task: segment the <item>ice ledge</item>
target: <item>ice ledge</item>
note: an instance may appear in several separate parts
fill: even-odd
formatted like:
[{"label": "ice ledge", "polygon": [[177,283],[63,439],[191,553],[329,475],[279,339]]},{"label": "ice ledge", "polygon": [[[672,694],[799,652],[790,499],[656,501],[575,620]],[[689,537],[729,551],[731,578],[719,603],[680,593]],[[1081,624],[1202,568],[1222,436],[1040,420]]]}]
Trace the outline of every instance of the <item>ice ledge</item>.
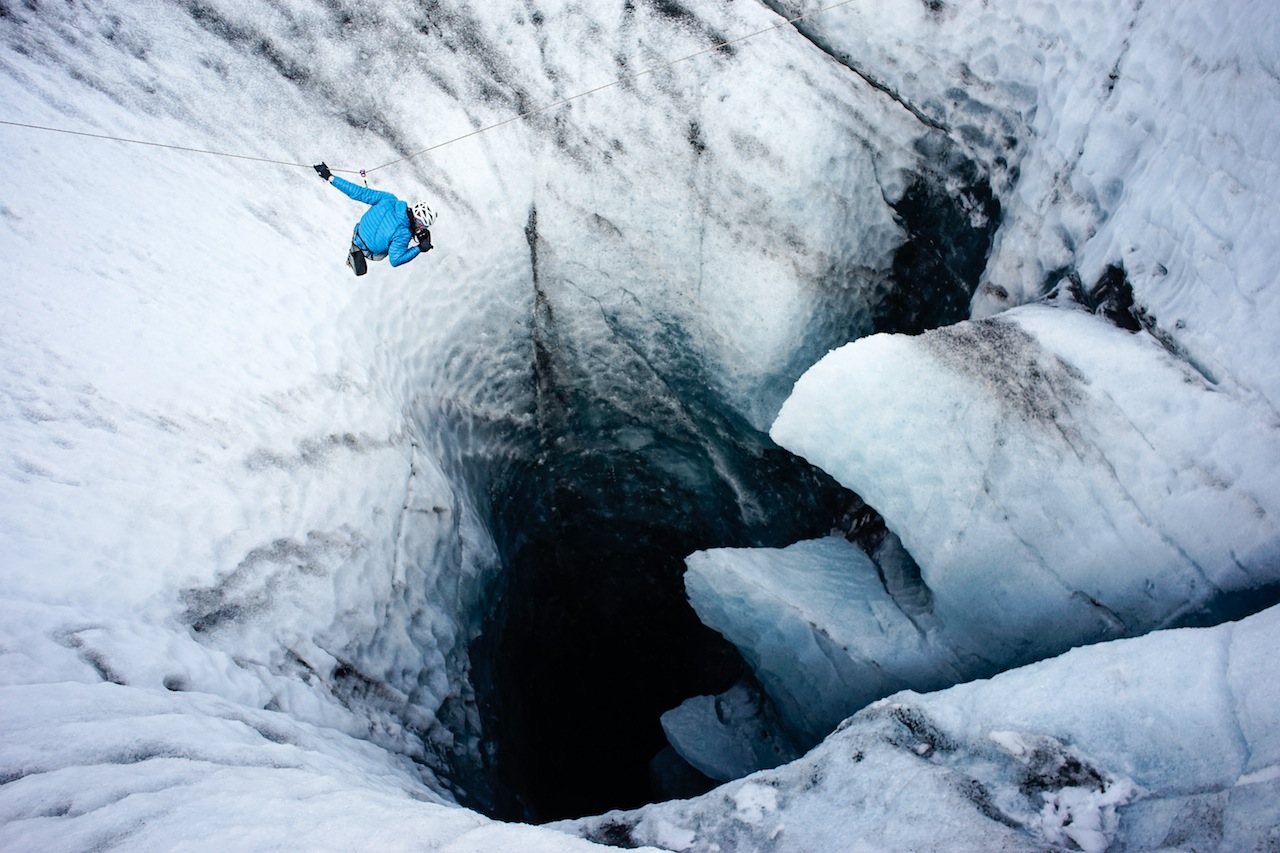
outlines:
[{"label": "ice ledge", "polygon": [[1146,632],[1170,624],[1224,592],[1254,588],[1280,580],[1280,484],[1273,469],[1256,461],[1280,458],[1280,434],[1267,407],[1210,385],[1147,336],[1116,329],[1084,311],[1029,305],[993,319],[960,324],[915,338],[881,335],[862,340],[831,353],[803,376],[772,428],[773,439],[823,468],[878,509],[915,559],[934,598],[934,611],[957,651],[1014,665],[1051,655],[1081,643]]},{"label": "ice ledge", "polygon": [[816,748],[796,762],[730,783],[700,798],[663,804],[556,825],[595,840],[605,837],[684,851],[773,851],[842,849],[937,850],[940,839],[955,850],[1105,850],[1204,849],[1233,850],[1270,849],[1280,822],[1280,779],[1267,770],[1280,759],[1280,730],[1265,709],[1280,703],[1280,677],[1272,640],[1280,628],[1280,607],[1239,622],[1208,629],[1182,629],[1082,648],[1047,661],[928,695],[904,692],[880,701],[849,719]]},{"label": "ice ledge", "polygon": [[1267,406],[1209,383],[1150,337],[1118,329],[1082,310],[1040,304],[914,337],[878,335],[835,350],[803,376],[772,428],[775,441],[823,468],[878,509],[919,565],[927,611],[895,600],[875,562],[840,538],[799,543],[783,550],[721,549],[691,555],[685,588],[701,619],[738,645],[798,741],[813,744],[844,716],[899,689],[933,690],[1052,656],[1079,645],[1141,634],[1187,621],[1187,615],[1280,581],[1280,484],[1273,469],[1256,461],[1280,458],[1280,433]]},{"label": "ice ledge", "polygon": [[962,671],[947,648],[919,629],[884,589],[875,564],[855,546],[838,536],[798,543],[784,549],[715,549],[690,555],[685,581],[690,601],[702,621],[738,646],[776,706],[785,725],[803,747],[814,745],[845,717],[874,700],[907,687],[927,689],[956,683]]}]

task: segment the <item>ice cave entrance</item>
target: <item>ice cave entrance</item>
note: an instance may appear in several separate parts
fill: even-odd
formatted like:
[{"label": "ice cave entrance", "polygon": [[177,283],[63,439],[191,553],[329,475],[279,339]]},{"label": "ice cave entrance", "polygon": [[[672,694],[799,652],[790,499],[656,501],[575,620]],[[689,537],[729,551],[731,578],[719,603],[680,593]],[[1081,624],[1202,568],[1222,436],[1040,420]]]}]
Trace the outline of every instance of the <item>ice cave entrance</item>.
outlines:
[{"label": "ice cave entrance", "polygon": [[[653,360],[653,376],[637,376],[619,369],[625,380],[606,384],[626,399],[595,394],[600,366],[576,363],[569,347],[557,347],[556,312],[547,309],[535,323],[539,423],[505,465],[498,484],[483,475],[473,478],[472,492],[489,504],[492,530],[506,569],[470,658],[484,732],[483,767],[468,769],[467,805],[502,819],[536,822],[601,813],[712,788],[711,781],[655,762],[667,746],[659,716],[692,696],[721,693],[750,672],[735,649],[700,622],[684,597],[684,557],[711,547],[778,547],[829,533],[860,501],[826,474],[778,448],[711,391],[695,359]],[[918,176],[894,208],[907,237],[882,281],[851,311],[844,283],[826,283],[840,301],[816,309],[845,319],[820,323],[826,338],[802,342],[813,358],[860,335],[878,331],[917,332],[963,319],[989,250],[1000,211],[982,175],[970,163],[951,156],[937,173]],[[530,239],[537,279],[536,217],[530,216]],[[645,344],[630,339],[622,349],[632,351]]]},{"label": "ice cave entrance", "polygon": [[[670,431],[643,452],[606,453],[595,447],[572,447],[538,470],[540,498],[531,506],[526,489],[498,512],[520,517],[529,528],[514,524],[501,595],[480,641],[472,648],[473,673],[485,718],[491,789],[485,810],[506,820],[543,821],[639,806],[671,795],[670,787],[655,782],[654,760],[667,744],[658,718],[693,695],[721,693],[748,672],[735,648],[700,622],[684,596],[684,556],[699,549],[721,545],[781,545],[827,532],[849,496],[834,481],[744,427],[735,441],[712,448]],[[749,505],[775,509],[763,516],[746,507],[715,466],[728,453],[739,476],[734,485],[750,487]],[[705,435],[728,435],[723,429],[707,429]]]}]

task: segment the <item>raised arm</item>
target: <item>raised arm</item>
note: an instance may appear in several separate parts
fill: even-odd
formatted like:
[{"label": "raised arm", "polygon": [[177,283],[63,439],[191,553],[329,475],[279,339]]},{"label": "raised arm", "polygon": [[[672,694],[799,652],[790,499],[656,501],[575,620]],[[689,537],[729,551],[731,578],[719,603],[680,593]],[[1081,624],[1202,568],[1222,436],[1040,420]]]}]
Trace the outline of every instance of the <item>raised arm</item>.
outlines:
[{"label": "raised arm", "polygon": [[333,176],[331,184],[353,199],[372,206],[382,200],[387,199],[395,199],[394,195],[388,192],[375,190],[357,185],[339,176]]}]

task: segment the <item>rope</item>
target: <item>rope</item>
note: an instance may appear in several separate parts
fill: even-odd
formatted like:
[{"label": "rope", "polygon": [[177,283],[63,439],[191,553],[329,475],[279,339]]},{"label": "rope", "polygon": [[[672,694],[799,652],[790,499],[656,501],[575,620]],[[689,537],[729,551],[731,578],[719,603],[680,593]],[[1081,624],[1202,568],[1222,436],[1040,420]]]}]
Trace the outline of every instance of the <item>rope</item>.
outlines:
[{"label": "rope", "polygon": [[[175,150],[190,153],[195,153],[285,166],[310,168],[311,164],[298,163],[242,154],[204,149],[108,135],[18,122],[0,119],[0,125],[9,126],[62,134]],[[331,169],[335,172],[345,172],[354,174],[355,170]]]},{"label": "rope", "polygon": [[[676,65],[731,46],[849,4],[855,0],[840,0],[829,5],[785,20],[780,23],[725,41],[659,65],[651,67],[508,118],[479,128],[369,169],[362,170],[330,168],[332,173],[358,174],[363,178],[368,174],[415,158],[509,124],[534,116],[607,89],[625,84],[670,68]],[[0,125],[166,149],[178,151],[292,167],[311,168],[311,164],[157,142],[25,123],[0,119]]]}]

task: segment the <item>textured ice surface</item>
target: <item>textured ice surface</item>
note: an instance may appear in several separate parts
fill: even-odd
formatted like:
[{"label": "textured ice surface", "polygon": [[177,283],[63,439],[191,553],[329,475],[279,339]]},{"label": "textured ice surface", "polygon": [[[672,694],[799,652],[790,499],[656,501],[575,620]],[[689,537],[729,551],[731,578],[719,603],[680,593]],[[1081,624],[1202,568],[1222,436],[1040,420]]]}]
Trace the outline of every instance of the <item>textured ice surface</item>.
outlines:
[{"label": "textured ice surface", "polygon": [[[396,272],[381,265],[357,282],[340,263],[358,208],[300,168],[6,128],[0,239],[3,243],[0,498],[5,680],[12,708],[54,701],[23,685],[103,680],[122,692],[120,724],[96,738],[42,740],[45,749],[70,754],[143,736],[151,691],[202,694],[340,733],[333,751],[381,746],[390,764],[416,760],[417,796],[446,802],[452,794],[433,772],[479,756],[465,650],[479,623],[479,604],[497,569],[485,478],[539,437],[535,347],[550,344],[592,393],[617,401],[638,423],[617,441],[644,446],[648,420],[684,417],[669,384],[689,363],[723,405],[762,428],[811,358],[870,323],[866,297],[884,289],[902,232],[888,203],[923,157],[903,142],[922,132],[915,119],[860,87],[794,32],[780,31],[766,44],[746,43],[370,175],[372,183],[441,209],[433,254]],[[584,15],[574,4],[495,5],[391,3],[338,15],[328,3],[295,2],[261,8],[216,2],[1,8],[0,86],[6,119],[336,168],[367,167],[778,21],[763,5],[713,4],[696,14],[648,5]],[[68,773],[13,828],[51,848],[82,815],[59,810],[77,784]],[[290,787],[271,783],[250,823],[281,825]],[[148,789],[146,760],[121,765],[120,792]],[[64,699],[66,714],[89,714],[96,704],[87,691]],[[116,830],[107,814],[86,818],[104,838]]]},{"label": "textured ice surface", "polygon": [[718,549],[690,555],[685,580],[691,602],[702,620],[737,645],[777,706],[790,731],[808,746],[818,741],[846,716],[872,701],[909,686],[924,690],[957,682],[963,669],[944,645],[935,645],[887,593],[874,564],[863,552],[840,536],[797,543],[784,549]]},{"label": "textured ice surface", "polygon": [[[880,511],[921,570],[930,621],[907,644],[883,642],[900,635],[903,618],[861,621],[871,636],[833,646],[832,675],[813,673],[806,643],[779,642],[780,624],[819,638],[843,630],[852,613],[886,597],[874,588],[825,613],[814,604],[849,592],[789,582],[796,575],[832,576],[829,562],[814,558],[811,569],[760,569],[760,555],[726,551],[691,558],[690,595],[701,615],[742,648],[795,726],[801,709],[848,713],[889,687],[848,668],[869,659],[893,672],[914,665],[925,647],[960,680],[1092,642],[1177,623],[1228,595],[1276,583],[1280,559],[1278,437],[1274,387],[1277,332],[1266,230],[1280,178],[1267,139],[1275,137],[1275,17],[1253,6],[1152,8],[1141,4],[1082,4],[1067,10],[1045,4],[868,4],[844,16],[819,16],[800,27],[812,40],[926,119],[960,130],[968,150],[990,166],[1006,214],[973,311],[982,317],[1062,286],[1051,308],[1026,309],[912,338],[866,338],[826,357],[802,378],[772,429],[774,440],[823,467]],[[1105,276],[1133,285],[1134,306],[1114,313],[1135,336],[1071,308],[1066,283],[1088,297]],[[1200,34],[1209,21],[1242,29],[1238,37]],[[1027,39],[993,38],[1015,17]],[[917,673],[919,689],[938,686],[937,674]],[[775,586],[742,581],[766,573],[776,574]],[[939,78],[968,81],[947,89]]]},{"label": "textured ice surface", "polygon": [[850,719],[804,757],[781,768],[759,772],[692,801],[666,803],[562,825],[597,839],[602,833],[676,850],[936,850],[941,838],[947,850],[1045,850],[1266,849],[1280,838],[1280,725],[1266,707],[1280,700],[1273,638],[1280,625],[1280,609],[1273,608],[1246,620],[1209,629],[1181,629],[1075,650],[1055,659],[928,695],[903,692],[876,703]]},{"label": "textured ice surface", "polygon": [[987,320],[964,323],[914,338],[875,335],[830,354],[803,377],[772,428],[775,439],[823,467],[879,509],[920,567],[938,623],[925,633],[929,641],[951,648],[965,677],[1060,652],[1080,643],[1139,633],[1172,624],[1224,593],[1280,582],[1280,477],[1267,460],[1280,459],[1280,436],[1271,407],[1251,396],[1214,386],[1147,335],[1126,332],[1089,313],[1060,306],[1027,306]]},{"label": "textured ice surface", "polygon": [[723,782],[743,777],[754,771],[774,767],[798,757],[798,752],[778,723],[773,707],[758,689],[744,684],[738,684],[723,693],[713,696],[696,696],[662,715],[661,721],[664,733],[680,757],[709,778]]},{"label": "textured ice surface", "polygon": [[[802,29],[844,61],[927,118],[948,127],[995,175],[1004,217],[974,310],[981,316],[1038,297],[1056,277],[1073,268],[1091,286],[1111,263],[1124,265],[1147,317],[1209,373],[1260,393],[1276,408],[1280,375],[1274,370],[1276,295],[1270,284],[1274,260],[1269,234],[1280,171],[1273,149],[1280,127],[1274,71],[1280,21],[1264,4],[1194,2],[1154,5],[1136,0],[1071,4],[1017,0],[911,4],[874,0],[805,21]],[[822,0],[776,3],[794,10],[817,10]]]},{"label": "textured ice surface", "polygon": [[[1085,284],[1119,260],[1168,345],[1231,392],[1229,406],[1276,406],[1273,259],[1276,18],[1264,4],[859,3],[776,32],[372,174],[371,183],[437,204],[436,251],[418,263],[353,280],[340,263],[357,209],[302,168],[223,159],[4,127],[0,198],[0,433],[0,712],[4,731],[0,847],[436,846],[448,849],[563,849],[571,842],[528,827],[495,825],[454,806],[433,769],[476,751],[464,652],[497,562],[471,472],[504,465],[515,437],[537,428],[533,374],[535,302],[550,307],[560,351],[638,416],[680,417],[660,394],[676,352],[729,408],[760,427],[769,424],[795,377],[828,348],[869,329],[867,297],[884,289],[904,229],[891,208],[915,170],[953,144],[990,169],[1007,216],[979,309],[1025,301],[1057,266],[1076,266]],[[5,119],[350,169],[371,166],[778,21],[771,4],[643,2],[586,10],[578,3],[336,5],[304,0],[267,4],[203,3],[0,4],[0,97]],[[1191,766],[1178,793],[1128,806],[1135,825],[1172,846],[1220,836],[1228,847],[1272,816],[1274,752],[1258,734],[1253,765],[1235,786],[1199,787]],[[822,774],[774,788],[751,783],[701,800],[723,835],[657,817],[647,831],[669,849],[767,836],[794,807],[791,834],[829,850],[852,843],[826,800],[806,814],[799,795]],[[891,751],[865,786],[921,846],[969,825],[973,801],[933,773],[907,796],[886,781],[919,766],[918,741]],[[1144,782],[1123,756],[1187,753],[1136,730],[1109,742],[1075,741],[1072,727],[1001,720],[999,730],[1056,738],[1102,768]],[[1135,686],[1122,699],[1175,732],[1192,711],[1123,668],[1129,644],[1111,653]],[[1240,717],[1257,733],[1275,725],[1271,673],[1255,660]],[[1245,458],[1231,477],[1265,476],[1275,456]],[[1109,806],[1086,773],[1083,787],[1104,829]],[[1018,800],[1046,834],[1059,823]],[[984,702],[1013,704],[1007,679]],[[1195,696],[1230,698],[1211,680]],[[1074,668],[1054,688],[1072,696]],[[644,427],[617,438],[643,444]]]}]

